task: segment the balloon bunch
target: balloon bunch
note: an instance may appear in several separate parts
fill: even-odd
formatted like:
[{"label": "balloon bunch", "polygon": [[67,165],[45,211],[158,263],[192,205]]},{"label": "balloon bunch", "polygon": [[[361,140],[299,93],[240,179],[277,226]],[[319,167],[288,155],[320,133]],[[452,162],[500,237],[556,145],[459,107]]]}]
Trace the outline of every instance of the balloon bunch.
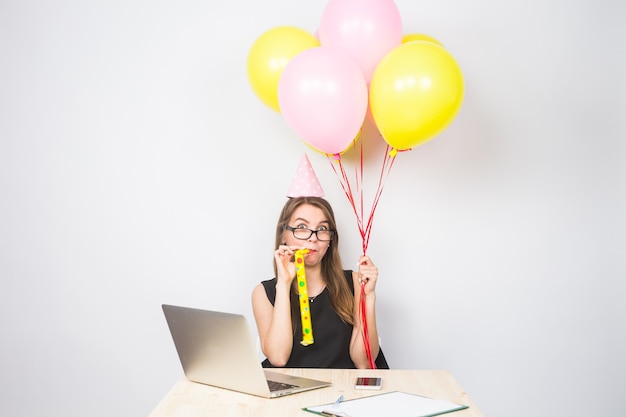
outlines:
[{"label": "balloon bunch", "polygon": [[[247,61],[248,80],[255,94],[264,104],[283,115],[287,123],[303,141],[318,151],[327,155],[355,212],[363,242],[363,254],[367,249],[374,212],[383,188],[384,181],[392,166],[398,151],[408,151],[430,140],[442,132],[456,116],[461,106],[464,93],[464,81],[459,65],[441,43],[428,35],[415,33],[404,35],[400,13],[393,0],[329,0],[323,11],[317,34],[312,34],[295,26],[280,26],[266,31],[252,44]],[[363,172],[363,148],[361,143],[361,167],[356,169],[356,187],[351,186],[340,157],[357,142],[369,110],[374,124],[387,144],[378,184],[368,221],[364,221],[362,189],[359,183]]]},{"label": "balloon bunch", "polygon": [[248,78],[254,92],[264,104],[283,115],[287,123],[301,139],[320,152],[333,155],[340,154],[352,145],[357,138],[369,107],[374,123],[392,151],[409,150],[437,136],[451,123],[461,106],[464,90],[463,76],[456,61],[440,42],[430,36],[419,34],[403,35],[401,15],[393,0],[330,0],[323,11],[318,31],[315,35],[294,26],[281,26],[268,30],[255,41],[250,50],[247,62]]}]

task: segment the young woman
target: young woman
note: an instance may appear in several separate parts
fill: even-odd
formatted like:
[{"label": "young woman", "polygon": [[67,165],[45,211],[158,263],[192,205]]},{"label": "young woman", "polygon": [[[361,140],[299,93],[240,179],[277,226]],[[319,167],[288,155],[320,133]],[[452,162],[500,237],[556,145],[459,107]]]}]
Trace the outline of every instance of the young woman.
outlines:
[{"label": "young woman", "polygon": [[[274,258],[275,278],[263,282],[254,288],[252,296],[252,305],[263,353],[267,358],[263,363],[263,367],[332,368],[370,368],[362,333],[362,321],[359,309],[362,285],[364,285],[367,324],[372,357],[376,359],[376,368],[389,368],[379,346],[375,312],[375,289],[378,277],[378,270],[369,257],[363,255],[358,262],[358,271],[343,271],[338,248],[339,242],[333,210],[327,201],[320,197],[298,197],[289,199],[283,208],[277,224]],[[304,255],[304,261],[314,343],[307,346],[301,345],[302,335],[294,255],[297,249],[309,249],[308,253]]]}]

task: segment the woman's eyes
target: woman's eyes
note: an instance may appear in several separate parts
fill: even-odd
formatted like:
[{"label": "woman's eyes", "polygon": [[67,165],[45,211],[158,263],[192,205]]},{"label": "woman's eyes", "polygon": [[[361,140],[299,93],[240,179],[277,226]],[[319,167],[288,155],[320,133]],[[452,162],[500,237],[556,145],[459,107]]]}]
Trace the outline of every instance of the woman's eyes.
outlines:
[{"label": "woman's eyes", "polygon": [[[306,224],[301,224],[296,226],[296,228],[300,229],[304,229],[313,230],[313,229],[309,229]],[[317,229],[314,230],[317,230],[319,231],[324,230],[328,230],[330,229],[326,226],[321,226]]]}]

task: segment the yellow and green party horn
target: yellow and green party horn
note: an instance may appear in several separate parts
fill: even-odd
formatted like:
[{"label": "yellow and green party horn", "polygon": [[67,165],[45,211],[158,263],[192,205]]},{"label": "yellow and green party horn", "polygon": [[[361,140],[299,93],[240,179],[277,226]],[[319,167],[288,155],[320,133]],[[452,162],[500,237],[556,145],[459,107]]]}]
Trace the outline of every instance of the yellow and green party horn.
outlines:
[{"label": "yellow and green party horn", "polygon": [[300,249],[295,251],[294,259],[296,268],[296,276],[300,307],[302,327],[302,341],[300,342],[304,347],[314,343],[312,326],[307,287],[306,276],[304,262],[304,255],[310,251],[307,249]]}]

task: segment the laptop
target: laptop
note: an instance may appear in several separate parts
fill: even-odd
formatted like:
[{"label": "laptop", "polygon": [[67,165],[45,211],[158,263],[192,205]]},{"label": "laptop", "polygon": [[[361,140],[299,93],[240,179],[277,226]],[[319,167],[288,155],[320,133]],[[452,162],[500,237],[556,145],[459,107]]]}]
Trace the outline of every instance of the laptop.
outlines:
[{"label": "laptop", "polygon": [[242,315],[163,304],[162,308],[167,322],[186,378],[190,381],[267,398],[273,398],[332,385],[331,383],[302,377],[281,374],[263,369],[252,338],[246,318]]}]

